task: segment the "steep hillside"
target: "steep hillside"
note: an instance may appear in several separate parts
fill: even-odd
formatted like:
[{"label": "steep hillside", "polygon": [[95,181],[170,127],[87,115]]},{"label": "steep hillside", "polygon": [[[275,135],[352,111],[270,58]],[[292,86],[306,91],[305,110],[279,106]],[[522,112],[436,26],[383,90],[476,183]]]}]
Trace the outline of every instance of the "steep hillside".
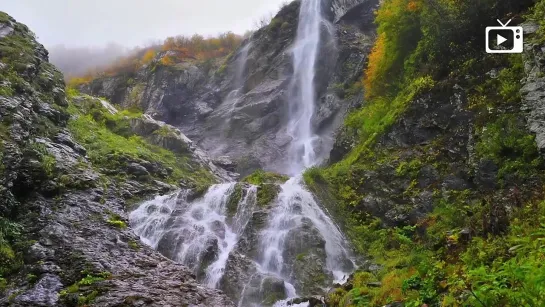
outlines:
[{"label": "steep hillside", "polygon": [[[171,66],[162,64],[165,54],[158,54],[150,63],[131,75],[121,74],[110,77],[100,78],[81,88],[85,93],[106,97],[114,103],[125,106],[134,105],[153,117],[178,127],[200,146],[214,156],[230,156],[238,165],[237,171],[244,175],[257,168],[264,168],[272,170],[285,170],[285,152],[291,140],[287,127],[287,114],[293,101],[293,83],[292,46],[297,34],[300,1],[294,1],[282,8],[269,25],[257,31],[222,63],[202,63],[186,62]],[[348,108],[361,102],[361,77],[374,37],[373,13],[378,0],[362,0],[352,1],[331,0],[322,2],[332,24],[324,24],[321,30],[323,40],[317,68],[317,112],[312,124],[321,138],[320,155],[326,157],[333,144],[333,132],[340,126]]]},{"label": "steep hillside", "polygon": [[[387,0],[382,3],[377,15],[378,35],[365,75],[365,101],[362,108],[349,114],[330,157],[330,166],[308,170],[305,176],[308,185],[338,219],[360,253],[370,256],[370,262],[351,278],[349,283],[331,291],[327,299],[330,306],[507,306],[541,306],[545,301],[544,233],[543,152],[543,39],[544,1],[446,1]],[[525,55],[487,55],[484,46],[484,28],[494,24],[496,18],[507,20],[513,17],[513,25],[522,24],[526,35]]]},{"label": "steep hillside", "polygon": [[0,11],[0,161],[0,301],[0,305],[33,306],[109,306],[158,305],[235,306],[218,291],[204,288],[196,283],[195,278],[185,267],[174,263],[139,242],[139,238],[127,227],[127,209],[138,200],[183,187],[191,188],[196,196],[213,183],[228,178],[228,174],[215,166],[177,129],[130,110],[118,111],[103,100],[80,94],[73,90],[65,93],[63,77],[48,61],[48,54],[27,27]]}]

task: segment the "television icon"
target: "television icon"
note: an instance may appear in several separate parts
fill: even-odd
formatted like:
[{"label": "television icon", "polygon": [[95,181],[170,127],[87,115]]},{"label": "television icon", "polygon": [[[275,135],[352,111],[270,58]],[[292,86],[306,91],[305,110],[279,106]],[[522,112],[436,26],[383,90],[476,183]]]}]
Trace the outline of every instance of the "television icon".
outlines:
[{"label": "television icon", "polygon": [[489,53],[512,54],[513,53],[522,53],[524,48],[524,36],[522,27],[509,27],[508,24],[512,21],[510,20],[504,25],[499,19],[498,21],[501,25],[501,27],[496,26],[494,27],[486,27],[486,52]]}]

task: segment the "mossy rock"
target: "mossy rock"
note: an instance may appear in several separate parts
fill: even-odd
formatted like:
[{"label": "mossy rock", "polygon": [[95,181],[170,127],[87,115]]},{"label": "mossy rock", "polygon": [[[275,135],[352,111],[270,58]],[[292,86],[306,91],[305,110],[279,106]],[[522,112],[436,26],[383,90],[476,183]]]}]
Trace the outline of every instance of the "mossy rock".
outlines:
[{"label": "mossy rock", "polygon": [[272,203],[277,197],[281,190],[279,185],[277,184],[271,184],[267,183],[259,186],[257,190],[257,205],[260,207],[266,207]]},{"label": "mossy rock", "polygon": [[243,179],[242,181],[248,183],[259,186],[260,185],[268,183],[269,184],[273,183],[276,184],[282,184],[286,182],[289,178],[288,176],[270,172],[266,172],[262,170],[257,170],[257,171]]},{"label": "mossy rock", "polygon": [[238,183],[234,186],[234,190],[229,197],[226,208],[227,210],[227,217],[231,217],[235,216],[238,209],[238,205],[241,200],[243,196],[243,188],[242,184]]}]

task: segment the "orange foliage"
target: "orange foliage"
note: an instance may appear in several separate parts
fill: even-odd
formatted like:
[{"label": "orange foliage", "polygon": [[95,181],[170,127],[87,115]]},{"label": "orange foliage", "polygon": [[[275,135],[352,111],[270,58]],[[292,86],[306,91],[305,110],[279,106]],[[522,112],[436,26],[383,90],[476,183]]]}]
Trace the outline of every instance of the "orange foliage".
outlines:
[{"label": "orange foliage", "polygon": [[[167,38],[162,45],[150,47],[136,51],[132,55],[120,58],[114,63],[105,68],[96,68],[88,72],[84,77],[76,78],[72,78],[68,83],[77,86],[88,83],[101,74],[111,75],[124,74],[130,74],[134,73],[145,65],[151,63],[159,51],[170,53],[161,58],[160,65],[169,66],[186,61],[193,60],[204,61],[225,56],[232,52],[239,46],[243,39],[243,37],[230,32],[219,35],[218,37],[205,38],[200,35],[194,35],[191,37],[180,36]],[[97,72],[101,69],[102,73]]]},{"label": "orange foliage", "polygon": [[209,38],[205,39],[203,36],[195,35],[190,38],[182,36],[167,38],[161,48],[164,51],[173,51],[177,53],[173,60],[176,62],[182,62],[189,59],[196,59],[202,61],[214,58],[225,56],[234,50],[242,41],[242,37],[229,32],[213,38]]},{"label": "orange foliage", "polygon": [[366,90],[366,98],[369,98],[373,96],[374,85],[379,83],[381,81],[379,79],[382,74],[383,61],[385,57],[386,45],[386,37],[385,33],[380,33],[376,41],[372,51],[369,57],[368,67],[366,73],[364,80],[364,86]]},{"label": "orange foliage", "polygon": [[407,6],[407,10],[411,12],[414,12],[419,10],[421,6],[419,2],[415,0],[410,0]]},{"label": "orange foliage", "polygon": [[417,270],[411,267],[407,271],[401,270],[395,270],[386,274],[381,281],[383,286],[380,289],[373,301],[374,305],[382,305],[387,303],[396,302],[402,302],[405,298],[402,291],[403,281],[407,279],[416,274]]},{"label": "orange foliage", "polygon": [[142,58],[142,62],[143,64],[147,64],[151,62],[155,57],[156,53],[155,50],[148,50],[144,55]]},{"label": "orange foliage", "polygon": [[173,61],[171,56],[165,56],[162,58],[161,59],[160,63],[165,66],[169,66],[174,64],[174,61]]}]

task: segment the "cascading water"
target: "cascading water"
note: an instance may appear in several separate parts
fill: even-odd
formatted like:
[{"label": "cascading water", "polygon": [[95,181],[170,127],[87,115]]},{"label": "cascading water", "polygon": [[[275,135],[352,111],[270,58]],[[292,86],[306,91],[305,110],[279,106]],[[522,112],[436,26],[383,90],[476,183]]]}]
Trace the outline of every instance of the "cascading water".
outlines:
[{"label": "cascading water", "polygon": [[301,171],[305,168],[311,167],[316,162],[315,143],[319,138],[314,134],[311,120],[314,115],[315,105],[315,88],[314,84],[315,74],[315,66],[320,44],[320,27],[322,23],[326,22],[323,18],[321,12],[321,0],[303,0],[301,6],[296,40],[293,49],[293,63],[294,73],[290,90],[290,115],[287,134],[293,138],[289,149],[290,169],[289,171],[297,173]]},{"label": "cascading water", "polygon": [[252,46],[252,42],[250,40],[245,46],[241,48],[237,54],[237,58],[235,62],[236,65],[235,70],[235,74],[233,82],[232,90],[227,96],[223,104],[230,106],[230,113],[233,113],[236,108],[237,103],[240,97],[242,96],[244,88],[244,77],[247,64],[248,56],[249,51]]},{"label": "cascading water", "polygon": [[136,234],[140,236],[143,242],[158,250],[172,259],[186,265],[196,273],[202,275],[205,283],[211,287],[215,287],[223,274],[227,259],[237,242],[237,237],[248,222],[256,202],[256,188],[251,186],[244,190],[244,195],[236,205],[237,213],[229,217],[227,205],[230,196],[234,191],[236,183],[229,183],[212,186],[204,197],[191,202],[187,199],[189,191],[181,191],[169,196],[160,196],[150,201],[144,203],[129,215],[130,222],[133,226]]},{"label": "cascading water", "polygon": [[[311,193],[303,187],[301,174],[305,169],[318,163],[315,147],[319,139],[312,126],[316,100],[315,78],[316,64],[320,46],[320,29],[327,21],[322,17],[321,0],[302,0],[297,35],[293,48],[293,77],[289,92],[290,110],[287,131],[292,140],[288,150],[289,168],[286,172],[294,177],[279,186],[280,191],[276,199],[265,208],[258,206],[258,191],[256,186],[246,184],[228,183],[213,186],[201,199],[189,200],[187,191],[182,191],[170,196],[162,196],[143,204],[130,215],[131,223],[143,241],[172,259],[181,262],[194,271],[198,278],[208,286],[222,288],[237,301],[239,307],[254,307],[271,304],[271,292],[283,296],[272,300],[277,302],[274,306],[287,306],[286,301],[278,299],[294,297],[299,293],[310,294],[329,283],[342,281],[355,267],[351,252],[346,240],[338,228],[317,203]],[[234,88],[219,110],[228,111],[227,106],[234,108],[242,88],[249,43],[239,51],[235,79]],[[322,282],[315,287],[309,286],[309,278]],[[224,282],[225,277],[232,278]]]}]

